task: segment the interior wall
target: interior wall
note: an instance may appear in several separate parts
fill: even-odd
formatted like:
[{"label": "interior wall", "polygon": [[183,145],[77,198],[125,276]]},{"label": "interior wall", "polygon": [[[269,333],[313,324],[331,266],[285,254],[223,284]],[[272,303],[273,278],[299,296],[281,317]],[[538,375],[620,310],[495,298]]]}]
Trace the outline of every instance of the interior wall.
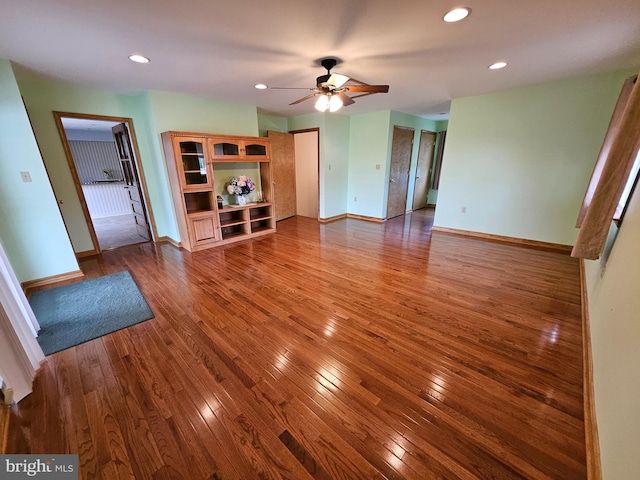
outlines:
[{"label": "interior wall", "polygon": [[629,72],[614,72],[497,93],[453,100],[451,109],[435,219],[436,226],[570,245],[576,238],[575,221],[590,176],[622,84]]},{"label": "interior wall", "polygon": [[258,124],[257,107],[250,105],[244,105],[187,95],[154,91],[148,93],[155,124],[155,135],[159,138],[161,133],[172,130],[201,133],[258,136]]},{"label": "interior wall", "polygon": [[288,117],[281,117],[263,114],[258,114],[257,116],[258,122],[259,136],[263,136],[266,137],[268,131],[273,131],[277,132],[286,133],[289,131],[288,121]]},{"label": "interior wall", "polygon": [[19,87],[32,123],[34,132],[42,151],[42,158],[47,168],[56,197],[62,202],[60,207],[75,252],[90,251],[94,248],[67,160],[53,114],[54,111],[132,118],[140,150],[142,167],[147,183],[147,190],[159,236],[165,235],[172,220],[163,200],[171,195],[167,184],[163,184],[161,180],[166,178],[166,173],[158,171],[158,159],[151,153],[145,99],[143,95],[131,96],[85,88],[30,76],[24,76],[17,79]]},{"label": "interior wall", "polygon": [[614,479],[635,478],[640,470],[640,458],[636,449],[640,443],[640,334],[640,297],[637,292],[640,281],[640,253],[638,240],[640,236],[640,188],[636,188],[606,263],[602,261],[585,261],[589,309],[596,411],[604,480]]},{"label": "interior wall", "polygon": [[323,114],[327,116],[325,123],[326,136],[320,147],[327,160],[325,167],[320,169],[321,185],[323,181],[324,188],[325,208],[320,213],[320,218],[329,218],[347,213],[348,183],[350,174],[349,167],[350,121],[350,116],[330,114]]},{"label": "interior wall", "polygon": [[91,251],[93,245],[58,132],[52,112],[57,111],[132,118],[140,152],[142,168],[146,182],[151,208],[159,237],[166,236],[179,241],[180,237],[173,207],[167,171],[161,144],[160,133],[169,130],[245,135],[257,135],[258,128],[256,107],[216,101],[184,95],[158,92],[148,92],[133,96],[85,88],[44,79],[26,76],[17,80],[32,122],[35,135],[43,149],[43,159],[51,176],[51,183],[58,198],[63,201],[61,208],[75,252]]},{"label": "interior wall", "polygon": [[81,184],[91,184],[106,180],[104,170],[109,170],[109,179],[123,181],[123,175],[119,157],[116,151],[116,147],[115,142],[67,140],[72,154],[77,174]]},{"label": "interior wall", "polygon": [[347,210],[352,214],[380,219],[385,218],[388,175],[390,145],[389,141],[390,111],[380,111],[371,113],[361,114],[351,116],[351,130],[349,156],[349,168],[348,197]]},{"label": "interior wall", "polygon": [[[10,62],[5,60],[0,61],[0,237],[18,279],[22,282],[79,270],[73,250],[32,130]],[[28,172],[31,182],[23,182],[20,172]]]}]

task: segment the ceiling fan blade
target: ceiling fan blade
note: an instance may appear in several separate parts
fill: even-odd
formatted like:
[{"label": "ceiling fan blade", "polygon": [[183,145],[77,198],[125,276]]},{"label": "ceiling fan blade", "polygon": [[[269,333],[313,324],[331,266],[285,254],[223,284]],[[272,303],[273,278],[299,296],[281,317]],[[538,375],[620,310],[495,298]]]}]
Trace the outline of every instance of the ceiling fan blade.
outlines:
[{"label": "ceiling fan blade", "polygon": [[332,85],[336,88],[339,88],[345,84],[350,78],[348,76],[337,73],[333,73],[326,82],[328,85]]},{"label": "ceiling fan blade", "polygon": [[290,105],[295,105],[307,100],[317,95],[317,92],[315,92],[311,94],[304,97],[289,104]]},{"label": "ceiling fan blade", "polygon": [[341,92],[338,93],[334,95],[337,95],[342,100],[343,104],[343,106],[347,106],[355,103],[355,101],[351,98],[345,94]]},{"label": "ceiling fan blade", "polygon": [[361,92],[364,93],[386,93],[390,90],[388,85],[364,85],[349,85],[345,86],[348,92],[352,92],[357,93]]}]

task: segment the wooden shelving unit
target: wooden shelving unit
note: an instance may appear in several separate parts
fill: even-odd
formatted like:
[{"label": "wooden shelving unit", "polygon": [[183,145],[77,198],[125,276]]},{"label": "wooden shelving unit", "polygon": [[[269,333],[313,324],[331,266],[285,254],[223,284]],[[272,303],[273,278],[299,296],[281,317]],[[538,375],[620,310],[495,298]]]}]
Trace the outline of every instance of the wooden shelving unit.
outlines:
[{"label": "wooden shelving unit", "polygon": [[[162,136],[171,185],[173,201],[180,231],[182,246],[190,251],[196,251],[275,232],[275,220],[269,139],[258,137],[243,137],[175,132],[164,132]],[[243,206],[230,205],[219,209],[216,198],[218,193],[215,186],[216,165],[228,167],[234,163],[246,167],[250,167],[260,175],[255,181],[259,182],[262,197],[264,201]]]},{"label": "wooden shelving unit", "polygon": [[229,206],[219,210],[219,215],[223,242],[243,236],[252,237],[272,233],[275,229],[275,217],[273,213],[273,205],[268,202],[258,202],[260,203],[251,204],[244,206]]}]

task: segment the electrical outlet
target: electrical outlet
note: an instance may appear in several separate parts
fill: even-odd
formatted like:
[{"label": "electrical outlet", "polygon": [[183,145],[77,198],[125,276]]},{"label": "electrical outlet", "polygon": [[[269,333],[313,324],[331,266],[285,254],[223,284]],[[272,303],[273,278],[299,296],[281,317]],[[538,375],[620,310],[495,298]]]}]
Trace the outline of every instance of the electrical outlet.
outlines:
[{"label": "electrical outlet", "polygon": [[357,197],[354,197],[354,202],[357,202]]},{"label": "electrical outlet", "polygon": [[331,168],[331,164],[328,164],[328,169],[330,172]]},{"label": "electrical outlet", "polygon": [[376,170],[380,170],[380,166],[381,168],[380,164],[376,164],[375,168]]},{"label": "electrical outlet", "polygon": [[461,213],[464,214],[466,213],[467,208],[468,207],[464,206],[462,207],[461,208]]},{"label": "electrical outlet", "polygon": [[27,171],[22,171],[24,172],[20,172],[21,177],[23,182],[32,182],[32,180],[29,172]]}]

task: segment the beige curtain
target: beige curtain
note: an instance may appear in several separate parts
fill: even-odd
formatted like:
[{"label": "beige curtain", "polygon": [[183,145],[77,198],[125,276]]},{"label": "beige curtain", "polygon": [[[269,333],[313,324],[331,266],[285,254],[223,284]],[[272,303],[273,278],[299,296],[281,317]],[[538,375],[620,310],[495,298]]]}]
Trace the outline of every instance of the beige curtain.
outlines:
[{"label": "beige curtain", "polygon": [[625,81],[606,135],[577,220],[577,225],[580,229],[571,256],[589,259],[597,259],[602,252],[615,211],[633,166],[640,144],[640,83],[635,75]]}]

